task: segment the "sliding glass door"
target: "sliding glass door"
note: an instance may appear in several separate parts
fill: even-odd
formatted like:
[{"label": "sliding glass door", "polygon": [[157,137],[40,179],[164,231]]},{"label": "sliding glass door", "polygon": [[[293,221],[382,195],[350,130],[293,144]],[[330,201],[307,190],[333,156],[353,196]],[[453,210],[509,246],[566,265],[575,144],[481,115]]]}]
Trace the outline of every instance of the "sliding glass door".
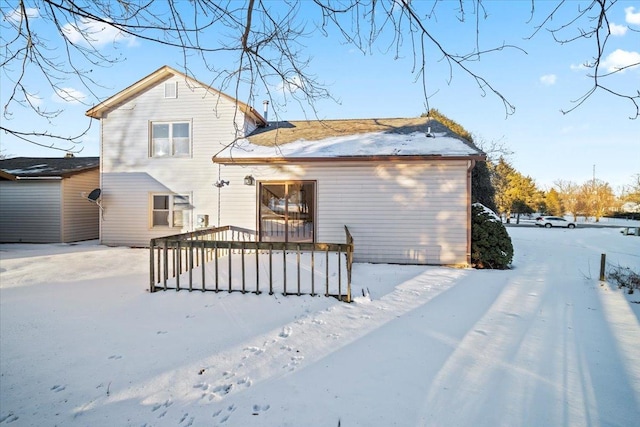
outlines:
[{"label": "sliding glass door", "polygon": [[289,182],[268,182],[260,183],[259,196],[260,240],[268,242],[314,242],[315,194],[315,181],[291,181]]}]

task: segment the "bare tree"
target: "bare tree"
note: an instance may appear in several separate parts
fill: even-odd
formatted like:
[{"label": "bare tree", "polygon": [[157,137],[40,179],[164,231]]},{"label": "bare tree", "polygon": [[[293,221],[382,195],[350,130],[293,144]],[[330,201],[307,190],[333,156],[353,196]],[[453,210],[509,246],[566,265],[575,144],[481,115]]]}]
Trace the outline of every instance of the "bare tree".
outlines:
[{"label": "bare tree", "polygon": [[[435,91],[428,86],[432,62],[441,61],[448,65],[449,84],[455,73],[461,73],[474,81],[481,92],[496,96],[503,104],[507,115],[514,113],[515,108],[491,81],[477,71],[477,61],[482,57],[508,49],[523,50],[518,46],[505,43],[484,47],[480,40],[481,22],[489,16],[483,0],[460,0],[456,2],[395,0],[316,0],[312,2],[251,0],[233,0],[223,1],[195,0],[175,2],[170,0],[2,0],[1,46],[0,62],[4,79],[11,82],[12,90],[5,97],[1,130],[25,141],[71,152],[87,131],[72,135],[51,132],[46,125],[43,130],[21,129],[10,126],[13,115],[27,111],[49,123],[57,119],[62,111],[41,109],[32,83],[37,80],[43,81],[62,98],[91,105],[100,100],[96,90],[104,83],[93,79],[92,70],[98,67],[110,67],[123,59],[118,50],[118,41],[139,40],[160,45],[173,57],[181,58],[182,71],[191,76],[196,63],[203,64],[210,72],[205,81],[212,86],[232,93],[252,104],[260,86],[272,103],[276,103],[273,90],[281,91],[285,102],[298,102],[316,115],[315,102],[332,97],[327,85],[308,71],[311,58],[306,52],[304,41],[313,35],[339,33],[347,42],[367,53],[377,46],[396,58],[408,50],[414,59],[413,72],[422,85],[426,109],[429,110],[429,94]],[[569,111],[584,103],[598,90],[628,100],[633,107],[632,118],[638,117],[640,93],[636,89],[617,91],[604,84],[606,78],[625,69],[603,70],[602,60],[606,52],[609,30],[608,12],[615,1],[597,0],[574,2],[557,1],[557,7],[537,21],[535,0],[531,0],[532,38],[543,30],[551,32],[558,43],[570,43],[579,39],[594,39],[594,57],[584,66],[591,68],[593,85]],[[455,14],[457,19],[474,23],[477,35],[468,52],[458,53],[443,39],[430,29],[440,14]],[[570,20],[558,23],[556,17],[562,8],[574,8]],[[90,95],[86,98],[69,88],[69,82],[81,85]],[[101,48],[105,34],[111,34],[111,49],[108,54]],[[303,8],[317,13],[318,20],[314,23]]]}]

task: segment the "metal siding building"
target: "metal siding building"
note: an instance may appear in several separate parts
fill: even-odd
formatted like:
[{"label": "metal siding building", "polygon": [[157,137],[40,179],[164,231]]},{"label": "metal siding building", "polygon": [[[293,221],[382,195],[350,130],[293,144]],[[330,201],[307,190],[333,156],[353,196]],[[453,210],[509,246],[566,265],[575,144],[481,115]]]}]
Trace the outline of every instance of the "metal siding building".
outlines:
[{"label": "metal siding building", "polygon": [[91,158],[17,158],[0,160],[0,242],[5,243],[49,243],[70,242],[97,239],[99,231],[99,207],[82,196],[99,187],[98,157]]}]

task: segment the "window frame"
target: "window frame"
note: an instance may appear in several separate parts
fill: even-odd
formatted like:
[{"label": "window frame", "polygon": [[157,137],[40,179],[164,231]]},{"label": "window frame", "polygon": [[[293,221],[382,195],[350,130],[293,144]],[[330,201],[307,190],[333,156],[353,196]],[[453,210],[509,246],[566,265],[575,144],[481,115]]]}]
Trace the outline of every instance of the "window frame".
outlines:
[{"label": "window frame", "polygon": [[[192,157],[192,134],[193,124],[191,119],[187,119],[183,120],[157,120],[149,121],[149,158],[188,158]],[[156,154],[156,140],[164,139],[166,138],[154,138],[154,125],[168,125],[168,135],[166,139],[168,140],[168,154],[162,155]],[[188,125],[187,149],[187,153],[176,153],[176,138],[184,139],[184,137],[174,137],[174,125],[179,125],[184,124]]]},{"label": "window frame", "polygon": [[[317,180],[300,179],[302,180],[272,180],[258,181],[256,194],[257,202],[257,221],[256,228],[258,232],[258,240],[262,242],[306,242],[315,243],[317,240],[317,223],[318,201],[318,185]],[[292,238],[294,234],[289,231],[292,222],[301,220],[293,211],[288,209],[289,200],[292,196],[289,189],[297,185],[303,186],[308,185],[312,185],[311,197],[305,202],[312,202],[307,207],[309,215],[307,219],[311,224],[310,232],[311,234],[311,239],[305,239],[306,232],[303,231],[303,238],[298,240]],[[263,220],[268,219],[269,214],[263,211],[263,188],[266,186],[277,186],[280,185],[284,186],[283,198],[278,200],[285,200],[286,210],[282,212],[283,228],[283,232],[274,234],[265,230],[263,226]],[[278,239],[279,236],[284,237],[284,240]]]},{"label": "window frame", "polygon": [[[176,212],[193,211],[192,198],[192,193],[149,193],[149,229],[190,229],[192,223],[191,212],[181,214],[181,224],[176,225]],[[156,213],[167,212],[167,224],[156,224],[155,215]],[[166,208],[156,208],[155,201],[155,197],[167,197]],[[180,198],[186,198],[186,203],[175,203]],[[182,208],[177,209],[178,206],[182,206]]]},{"label": "window frame", "polygon": [[[164,99],[176,99],[178,96],[178,84],[177,80],[172,82],[165,82],[164,87]],[[173,87],[173,93],[168,96],[167,92],[167,88],[170,88],[168,87]]]}]

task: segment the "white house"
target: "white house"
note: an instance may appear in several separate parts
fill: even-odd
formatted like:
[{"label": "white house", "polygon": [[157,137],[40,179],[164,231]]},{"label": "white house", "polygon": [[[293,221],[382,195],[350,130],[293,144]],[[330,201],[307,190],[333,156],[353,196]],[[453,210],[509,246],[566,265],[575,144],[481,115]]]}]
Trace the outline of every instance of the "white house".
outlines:
[{"label": "white house", "polygon": [[87,116],[101,120],[101,134],[100,170],[103,212],[100,225],[100,240],[107,245],[148,246],[151,238],[193,230],[196,226],[217,225],[215,214],[218,204],[218,189],[214,185],[219,179],[216,168],[212,165],[211,157],[238,137],[242,137],[267,122],[250,107],[169,67],[165,66],[87,111]]},{"label": "white house", "polygon": [[99,161],[98,157],[38,158],[19,157],[0,160],[0,242],[7,243],[23,242],[28,243],[54,243],[98,239],[99,207],[94,203],[87,200],[86,195],[99,186]]},{"label": "white house", "polygon": [[193,230],[200,227],[231,225],[253,230],[261,241],[345,242],[344,226],[348,227],[355,241],[354,261],[432,264],[469,264],[470,257],[471,171],[476,161],[485,159],[485,154],[436,121],[427,118],[354,120],[269,123],[252,108],[168,67],[163,67],[88,111],[86,115],[99,119],[102,127],[101,172],[102,206],[101,243],[112,245],[147,246],[151,238]]}]

